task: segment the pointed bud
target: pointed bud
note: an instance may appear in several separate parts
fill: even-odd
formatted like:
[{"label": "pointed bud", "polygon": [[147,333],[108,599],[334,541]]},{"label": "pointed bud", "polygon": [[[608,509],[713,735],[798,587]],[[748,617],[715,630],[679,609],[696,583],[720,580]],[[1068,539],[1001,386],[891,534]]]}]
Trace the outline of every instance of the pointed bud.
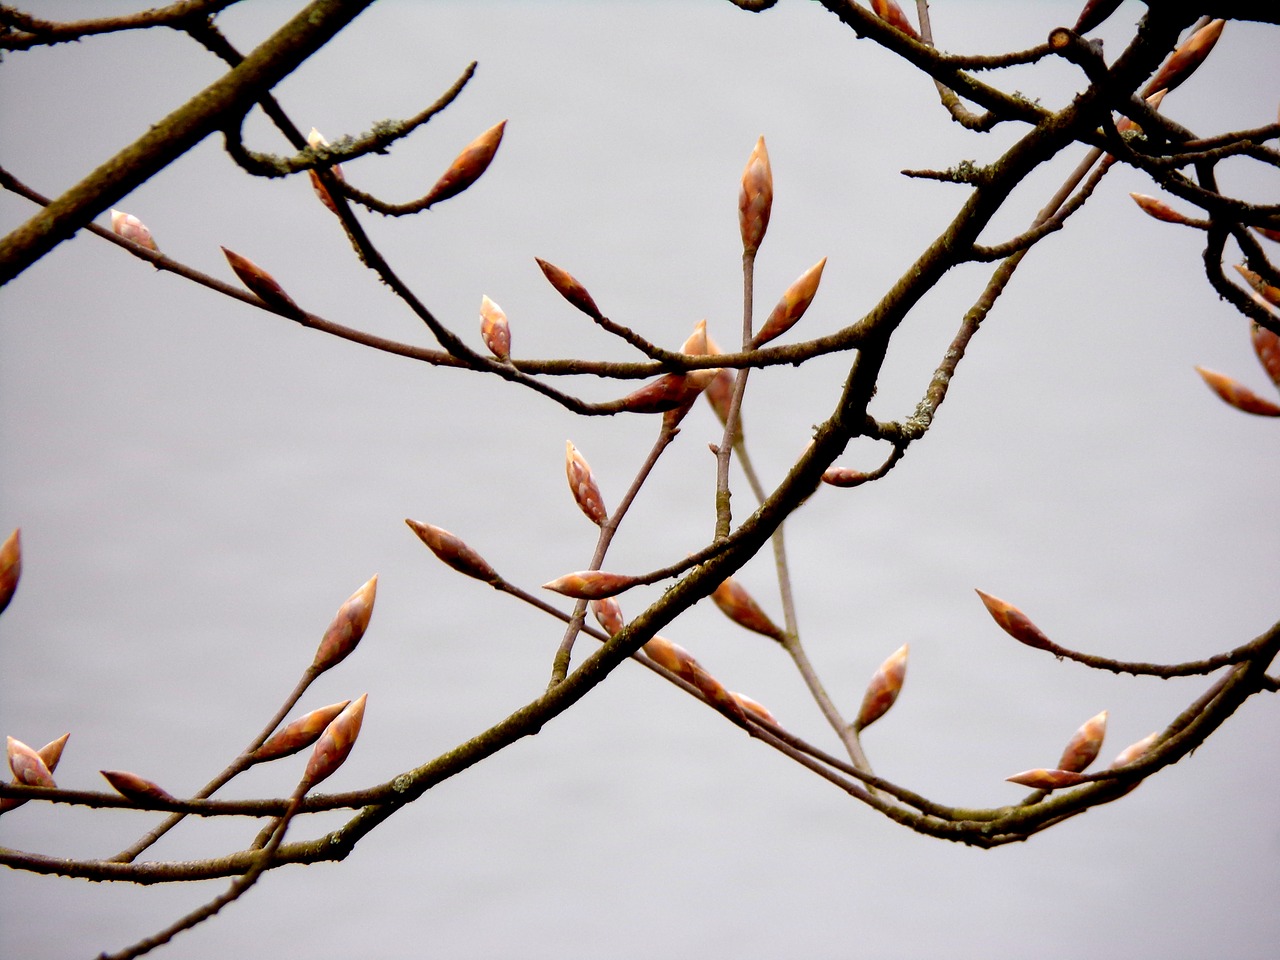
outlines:
[{"label": "pointed bud", "polygon": [[1039,790],[1050,791],[1061,788],[1073,786],[1088,781],[1088,777],[1078,772],[1066,770],[1038,768],[1026,771],[1006,778],[1007,781],[1030,787]]},{"label": "pointed bud", "polygon": [[158,253],[158,248],[149,229],[136,217],[112,208],[110,212],[112,230],[116,235],[137,245]]},{"label": "pointed bud", "polygon": [[730,695],[743,712],[759,720],[765,721],[776,726],[778,725],[776,718],[767,708],[752,698],[739,692],[730,691]]},{"label": "pointed bud", "polygon": [[739,200],[740,228],[745,255],[754,255],[763,240],[769,221],[773,197],[773,182],[770,163],[763,135],[752,150],[742,176]]},{"label": "pointed bud", "polygon": [[[1137,123],[1127,116],[1122,116],[1116,123],[1117,132],[1124,133],[1130,130],[1141,132],[1141,128]],[[1154,110],[1158,110],[1164,98],[1168,92],[1166,89],[1160,89],[1153,94],[1145,98],[1147,104]]]},{"label": "pointed bud", "polygon": [[1188,78],[1205,60],[1220,36],[1226,21],[1218,18],[1194,33],[1176,49],[1157,74],[1144,88],[1144,94],[1161,89],[1173,90]]},{"label": "pointed bud", "polygon": [[640,582],[636,577],[599,571],[581,571],[562,576],[543,585],[544,588],[575,599],[601,599],[619,594]]},{"label": "pointed bud", "polygon": [[481,333],[486,345],[496,358],[504,361],[510,358],[510,332],[507,317],[504,311],[488,297],[483,295],[480,309]]},{"label": "pointed bud", "polygon": [[407,519],[406,523],[414,532],[433,552],[441,560],[454,569],[470,577],[492,583],[501,579],[494,569],[477,553],[459,538],[441,528]]},{"label": "pointed bud", "polygon": [[609,636],[614,636],[624,628],[625,624],[620,605],[614,598],[602,598],[590,601],[590,607],[599,624]]},{"label": "pointed bud", "polygon": [[655,636],[642,647],[643,651],[654,663],[687,680],[691,678],[696,661],[689,652],[682,647],[660,636]]},{"label": "pointed bud", "polygon": [[[718,349],[713,350],[711,346],[712,342],[706,332],[706,319],[697,322],[693,332],[682,345],[680,352],[692,356],[705,356],[717,353]],[[687,385],[697,393],[706,388],[718,375],[720,368],[706,368],[689,371],[685,376]]]},{"label": "pointed bud", "polygon": [[589,465],[572,443],[566,441],[566,473],[569,486],[576,502],[585,515],[598,526],[603,526],[608,517],[600,492]]},{"label": "pointed bud", "polygon": [[487,130],[466,146],[424,198],[423,205],[430,206],[459,194],[474,184],[486,170],[495,155],[502,138],[506,121],[504,120]]},{"label": "pointed bud", "polygon": [[713,602],[727,617],[746,629],[759,633],[781,643],[785,641],[785,633],[781,628],[774,624],[746,589],[731,576],[720,584],[711,595]]},{"label": "pointed bud", "polygon": [[619,408],[626,411],[645,414],[660,413],[681,408],[693,401],[702,390],[688,375],[672,373],[664,375],[648,383],[617,401]]},{"label": "pointed bud", "polygon": [[821,478],[822,482],[838,487],[845,488],[858,486],[871,478],[864,472],[846,468],[831,467],[824,471]]},{"label": "pointed bud", "polygon": [[271,761],[294,754],[315,742],[329,724],[351,703],[349,699],[316,709],[295,720],[278,730],[250,755],[250,762],[254,764]]},{"label": "pointed bud", "polygon": [[1280,417],[1280,406],[1260,396],[1230,377],[1197,365],[1195,368],[1207,385],[1226,403],[1244,412],[1260,416]]},{"label": "pointed bud", "polygon": [[746,725],[746,715],[738,702],[722,684],[705,670],[697,661],[693,660],[686,679],[699,690],[711,705],[740,724]]},{"label": "pointed bud", "polygon": [[900,6],[893,0],[872,0],[871,6],[876,15],[895,29],[915,40],[920,40],[920,35],[907,18]]},{"label": "pointed bud", "polygon": [[39,753],[19,740],[9,736],[7,740],[8,761],[16,782],[27,785],[52,788],[56,786],[49,767]]},{"label": "pointed bud", "polygon": [[68,732],[57,739],[47,744],[38,751],[41,758],[50,772],[54,772],[58,765],[66,743],[70,737]]},{"label": "pointed bud", "polygon": [[1280,307],[1280,287],[1269,284],[1258,274],[1240,265],[1234,265],[1236,269],[1251,287],[1257,293],[1269,304],[1276,307]]},{"label": "pointed bud", "polygon": [[1280,243],[1280,230],[1272,229],[1260,226],[1256,226],[1252,228],[1262,236],[1274,242]]},{"label": "pointed bud", "polygon": [[1082,772],[1096,759],[1105,735],[1108,712],[1104,710],[1084,723],[1070,739],[1057,766],[1059,770]]},{"label": "pointed bud", "polygon": [[377,578],[377,574],[363,585],[342,605],[324,634],[313,661],[312,669],[318,672],[330,669],[351,653],[364,635],[370,621],[376,596]]},{"label": "pointed bud", "polygon": [[[338,214],[338,209],[328,190],[314,169],[309,169],[308,173],[313,190],[322,203],[332,212]],[[307,138],[308,145],[314,150],[328,147],[329,143],[317,129],[313,127]],[[339,180],[344,180],[345,178],[340,164],[334,164],[328,169]]]},{"label": "pointed bud", "polygon": [[1275,385],[1280,389],[1280,336],[1254,323],[1251,330],[1251,339],[1256,355],[1269,376]]},{"label": "pointed bud", "polygon": [[538,265],[552,286],[572,305],[595,320],[602,320],[603,316],[589,293],[571,274],[546,261],[535,258]]},{"label": "pointed bud", "polygon": [[1051,651],[1058,649],[1056,645],[1031,622],[1018,608],[980,590],[975,590],[991,615],[1000,627],[1013,638],[1029,646]]},{"label": "pointed bud", "polygon": [[272,309],[295,318],[301,316],[303,312],[271,275],[246,258],[224,247],[220,247],[233,270],[248,289],[264,303]]},{"label": "pointed bud", "polygon": [[1153,218],[1167,222],[1182,224],[1191,224],[1190,220],[1163,201],[1151,196],[1138,193],[1130,193],[1131,197],[1143,211]]},{"label": "pointed bud", "polygon": [[858,716],[853,725],[855,730],[863,730],[885,714],[895,702],[901,690],[905,677],[909,649],[909,645],[904,644],[887,659],[878,669],[867,687]]},{"label": "pointed bud", "polygon": [[173,796],[153,782],[127,771],[100,770],[100,772],[112,787],[125,798],[132,801],[145,803],[155,801],[171,802],[175,800]]},{"label": "pointed bud", "polygon": [[367,698],[367,694],[362,694],[359,698],[349,703],[337,717],[328,724],[316,743],[301,782],[309,789],[331,775],[348,757],[360,732]]},{"label": "pointed bud", "polygon": [[789,329],[804,315],[816,294],[827,259],[825,257],[810,268],[788,287],[760,330],[752,340],[752,347],[758,347],[781,335]]},{"label": "pointed bud", "polygon": [[1159,732],[1154,732],[1146,737],[1138,741],[1121,751],[1112,762],[1108,768],[1113,770],[1135,762],[1147,753],[1155,744],[1159,738]]},{"label": "pointed bud", "polygon": [[20,529],[15,529],[0,547],[0,613],[7,607],[13,596],[21,576],[22,559],[21,554]]},{"label": "pointed bud", "polygon": [[1089,0],[1085,4],[1073,29],[1075,33],[1082,34],[1087,33],[1106,20],[1120,5],[1123,0]]}]

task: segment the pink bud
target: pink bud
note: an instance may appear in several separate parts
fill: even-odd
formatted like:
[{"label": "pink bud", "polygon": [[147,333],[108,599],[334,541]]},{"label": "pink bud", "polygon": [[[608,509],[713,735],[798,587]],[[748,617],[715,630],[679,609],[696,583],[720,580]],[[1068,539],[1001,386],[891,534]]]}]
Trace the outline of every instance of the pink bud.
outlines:
[{"label": "pink bud", "polygon": [[246,258],[224,247],[220,247],[233,270],[248,289],[253,293],[265,304],[276,311],[295,318],[300,316],[304,313],[271,275]]},{"label": "pink bud", "polygon": [[482,296],[480,311],[481,333],[487,347],[498,360],[508,360],[510,353],[510,332],[507,317],[504,311],[487,296]]},{"label": "pink bud", "polygon": [[863,730],[885,714],[896,701],[904,682],[910,645],[904,644],[887,659],[878,669],[869,683],[857,718],[854,723],[855,730]]},{"label": "pink bud", "polygon": [[743,173],[739,199],[740,226],[745,254],[754,255],[763,240],[769,221],[773,196],[773,182],[770,163],[764,139],[760,137],[752,151]]},{"label": "pink bud", "polygon": [[608,597],[590,601],[590,607],[598,622],[609,636],[613,636],[622,630],[625,624],[620,605],[615,599]]},{"label": "pink bud", "polygon": [[1000,627],[1013,638],[1029,646],[1050,651],[1058,648],[1018,608],[980,590],[975,590],[982,600],[988,611]]},{"label": "pink bud", "polygon": [[1244,412],[1261,416],[1280,417],[1280,406],[1260,396],[1237,381],[1221,373],[1199,366],[1195,368],[1207,385],[1226,403]]},{"label": "pink bud", "polygon": [[1137,193],[1130,193],[1131,197],[1145,213],[1154,218],[1162,221],[1181,224],[1186,224],[1190,222],[1188,218],[1163,201],[1151,196]]},{"label": "pink bud", "polygon": [[329,723],[316,743],[305,771],[302,782],[308,789],[324,780],[340,767],[350,754],[360,731],[367,698],[367,694],[362,694],[359,698],[349,703],[337,717]]},{"label": "pink bud", "polygon": [[599,599],[614,596],[623,592],[639,582],[636,577],[599,571],[581,571],[562,576],[543,585],[543,588],[577,599]]},{"label": "pink bud", "polygon": [[866,482],[870,477],[867,473],[847,468],[832,467],[825,470],[821,478],[822,482],[838,487],[845,488],[854,487]]},{"label": "pink bud", "polygon": [[[329,192],[315,170],[311,168],[308,172],[313,190],[322,203],[332,212],[336,214],[338,209]],[[314,126],[308,135],[307,142],[313,149],[329,147],[329,143]],[[345,178],[340,164],[334,164],[328,169],[339,180],[344,180]]]},{"label": "pink bud", "polygon": [[1108,768],[1113,770],[1135,762],[1149,751],[1159,738],[1159,732],[1154,732],[1132,744],[1123,750],[1115,758]]},{"label": "pink bud", "polygon": [[785,632],[771,620],[745,588],[732,577],[723,581],[711,595],[712,600],[725,615],[744,628],[761,634],[781,643],[785,641]]},{"label": "pink bud", "polygon": [[377,574],[358,589],[340,608],[325,633],[315,655],[312,668],[318,672],[330,669],[351,653],[362,638],[370,621],[376,596],[377,578]]},{"label": "pink bud", "polygon": [[101,770],[100,772],[115,790],[127,799],[137,802],[162,801],[174,801],[173,796],[153,782],[130,772],[124,771]]},{"label": "pink bud", "polygon": [[752,345],[756,347],[764,344],[786,332],[804,315],[816,294],[827,259],[825,257],[810,268],[788,287],[760,330],[753,339]]},{"label": "pink bud", "polygon": [[1280,389],[1280,336],[1254,323],[1251,330],[1251,339],[1257,357],[1275,385]]},{"label": "pink bud", "polygon": [[741,709],[746,713],[772,724],[777,725],[777,720],[769,710],[753,698],[739,692],[730,691],[730,695]]},{"label": "pink bud", "polygon": [[607,521],[607,512],[603,505],[600,491],[589,465],[572,443],[566,441],[566,472],[569,485],[575,501],[586,516],[599,527]]},{"label": "pink bud", "polygon": [[110,213],[112,229],[116,235],[135,244],[150,250],[158,252],[158,248],[149,229],[136,217],[118,210],[112,209]]},{"label": "pink bud", "polygon": [[1059,770],[1082,772],[1096,759],[1105,735],[1108,712],[1104,710],[1083,724],[1076,732],[1068,743],[1057,766]]},{"label": "pink bud", "polygon": [[872,0],[872,8],[876,15],[895,29],[918,41],[921,36],[910,22],[901,8],[894,0]]},{"label": "pink bud", "polygon": [[7,749],[9,765],[17,782],[25,785],[52,788],[56,786],[49,767],[39,753],[22,742],[10,736],[7,739]]},{"label": "pink bud", "polygon": [[0,613],[7,607],[13,596],[21,576],[22,561],[21,554],[20,529],[15,529],[0,547]]},{"label": "pink bud", "polygon": [[329,724],[352,702],[346,700],[310,712],[279,730],[254,751],[251,758],[253,763],[265,762],[293,754],[315,742]]},{"label": "pink bud", "polygon": [[1026,771],[1006,778],[1007,781],[1041,790],[1049,791],[1078,784],[1087,781],[1088,777],[1078,772],[1058,769],[1046,769],[1040,768]]},{"label": "pink bud", "polygon": [[506,121],[504,120],[489,129],[467,145],[428,193],[423,201],[424,207],[446,200],[466,190],[478,180],[490,164],[502,139]]},{"label": "pink bud", "polygon": [[499,575],[483,558],[458,537],[441,528],[407,519],[406,523],[437,557],[451,567],[468,576],[490,583],[500,580]]},{"label": "pink bud", "polygon": [[602,320],[603,316],[588,291],[568,272],[546,261],[535,258],[538,265],[553,287],[571,304],[594,320]]}]

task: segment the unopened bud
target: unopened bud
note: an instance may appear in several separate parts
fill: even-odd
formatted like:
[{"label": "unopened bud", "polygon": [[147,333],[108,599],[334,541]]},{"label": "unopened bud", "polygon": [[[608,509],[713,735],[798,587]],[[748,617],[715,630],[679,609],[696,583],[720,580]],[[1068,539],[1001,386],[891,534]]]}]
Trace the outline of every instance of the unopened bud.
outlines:
[{"label": "unopened bud", "polygon": [[769,221],[773,197],[773,182],[770,163],[763,135],[752,150],[742,176],[739,200],[740,227],[745,255],[754,255],[763,240]]},{"label": "unopened bud", "polygon": [[137,245],[158,253],[158,248],[149,229],[137,217],[112,208],[110,212],[112,230],[116,235]]},{"label": "unopened bud", "polygon": [[1226,21],[1222,19],[1217,19],[1198,30],[1176,49],[1157,74],[1144,88],[1144,95],[1161,89],[1172,90],[1186,80],[1205,60],[1220,36]]},{"label": "unopened bud", "polygon": [[17,782],[25,785],[52,788],[56,786],[49,767],[39,753],[10,735],[7,739],[7,751],[9,766]]},{"label": "unopened bud", "polygon": [[1131,197],[1143,211],[1153,218],[1166,222],[1181,224],[1190,224],[1191,220],[1163,201],[1151,196],[1138,193],[1130,193]]},{"label": "unopened bud", "polygon": [[490,351],[500,360],[508,360],[510,355],[510,332],[507,317],[504,311],[487,296],[482,296],[480,312],[482,338]]},{"label": "unopened bud", "polygon": [[1077,34],[1085,34],[1106,20],[1120,5],[1123,0],[1088,0],[1084,6],[1073,29]]},{"label": "unopened bud", "polygon": [[562,576],[543,585],[544,588],[575,599],[600,599],[614,596],[621,593],[640,582],[636,577],[599,571],[581,571]]},{"label": "unopened bud", "polygon": [[900,6],[893,0],[872,0],[872,8],[876,15],[895,29],[918,41],[920,37],[919,33],[907,18]]},{"label": "unopened bud", "polygon": [[1275,385],[1280,389],[1280,336],[1273,332],[1254,323],[1251,330],[1251,339],[1256,355]]},{"label": "unopened bud", "polygon": [[233,270],[248,289],[270,308],[294,318],[301,317],[304,313],[271,275],[248,259],[222,246],[223,252]]},{"label": "unopened bud", "polygon": [[615,599],[609,597],[593,600],[589,603],[592,612],[603,629],[610,636],[615,635],[622,630],[625,624],[620,605]]},{"label": "unopened bud", "polygon": [[1104,710],[1084,723],[1070,739],[1057,766],[1059,770],[1082,772],[1096,759],[1105,735],[1108,712]]},{"label": "unopened bud", "polygon": [[315,742],[329,724],[351,703],[350,699],[314,710],[287,725],[275,733],[253,752],[251,759],[254,764],[274,760],[297,752]]},{"label": "unopened bud", "polygon": [[535,258],[538,265],[552,286],[571,304],[594,320],[602,320],[603,316],[588,291],[568,272],[544,260]]},{"label": "unopened bud", "polygon": [[499,575],[481,556],[458,537],[441,528],[407,519],[406,523],[414,532],[433,552],[441,560],[454,569],[468,576],[491,583],[500,580]]},{"label": "unopened bud", "polygon": [[759,331],[752,340],[752,347],[758,347],[786,332],[804,315],[816,294],[827,259],[824,257],[789,286]]},{"label": "unopened bud", "polygon": [[463,192],[476,182],[485,171],[495,155],[502,138],[506,121],[504,120],[487,130],[464,148],[424,198],[422,206],[427,207]]},{"label": "unopened bud", "polygon": [[351,653],[364,635],[370,621],[376,596],[377,578],[376,574],[363,585],[342,605],[324,634],[313,661],[312,668],[318,672],[330,669]]},{"label": "unopened bud", "polygon": [[901,690],[905,677],[909,649],[909,645],[904,644],[887,659],[877,670],[867,687],[859,713],[853,725],[855,730],[863,730],[885,714],[895,702]]},{"label": "unopened bud", "polygon": [[1235,268],[1251,287],[1257,293],[1271,306],[1280,307],[1280,288],[1268,283],[1257,273],[1237,264]]},{"label": "unopened bud", "polygon": [[171,802],[176,798],[153,782],[133,773],[125,771],[101,770],[101,774],[116,791],[129,800],[143,803],[154,801]]},{"label": "unopened bud", "polygon": [[1116,769],[1135,762],[1147,753],[1159,738],[1159,732],[1154,732],[1132,744],[1120,752],[1111,763],[1109,769]]},{"label": "unopened bud", "polygon": [[870,477],[867,473],[847,468],[831,467],[824,471],[821,477],[822,482],[838,487],[845,488],[854,487],[866,482]]},{"label": "unopened bud", "polygon": [[711,595],[711,599],[724,614],[736,623],[744,628],[761,634],[781,643],[785,641],[785,632],[771,620],[745,588],[731,576],[720,584]]},{"label": "unopened bud", "polygon": [[336,718],[329,723],[317,741],[303,776],[302,783],[308,789],[325,779],[340,767],[350,754],[361,728],[367,695],[363,693],[359,698],[349,703]]},{"label": "unopened bud", "polygon": [[1280,406],[1262,397],[1232,378],[1212,370],[1199,366],[1194,367],[1205,382],[1224,402],[1244,412],[1259,416],[1280,417]]},{"label": "unopened bud", "polygon": [[[313,190],[322,203],[332,212],[336,214],[338,209],[329,191],[313,168],[308,173]],[[330,144],[314,126],[307,137],[307,142],[312,149],[327,148]],[[345,178],[340,164],[334,164],[327,169],[339,180],[344,180]]]},{"label": "unopened bud", "polygon": [[1001,628],[1013,638],[1031,647],[1052,651],[1059,649],[1044,633],[1040,631],[1020,609],[980,590],[975,590],[993,618]]},{"label": "unopened bud", "polygon": [[603,504],[601,494],[588,463],[571,442],[566,441],[566,472],[568,483],[575,501],[586,516],[599,527],[607,521],[608,514]]},{"label": "unopened bud", "polygon": [[1006,778],[1007,781],[1030,787],[1035,789],[1049,791],[1065,787],[1073,786],[1088,780],[1087,776],[1077,772],[1068,770],[1039,768],[1026,771]]},{"label": "unopened bud", "polygon": [[22,563],[20,529],[15,529],[0,546],[0,613],[4,610],[12,599],[21,576]]},{"label": "unopened bud", "polygon": [[730,695],[744,713],[774,725],[778,725],[775,717],[769,710],[757,701],[743,693],[730,691]]}]

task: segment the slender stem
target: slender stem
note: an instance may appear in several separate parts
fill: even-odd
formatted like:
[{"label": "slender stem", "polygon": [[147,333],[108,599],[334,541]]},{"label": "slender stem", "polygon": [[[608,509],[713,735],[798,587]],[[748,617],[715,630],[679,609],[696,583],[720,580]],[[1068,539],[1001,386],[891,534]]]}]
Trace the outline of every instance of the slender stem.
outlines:
[{"label": "slender stem", "polygon": [[[720,540],[728,536],[732,521],[731,506],[731,493],[729,487],[729,469],[733,450],[741,434],[741,406],[749,371],[749,367],[741,367],[736,374],[729,410],[725,420],[723,438],[717,450],[716,522],[714,540]],[[748,250],[743,253],[743,304],[742,351],[750,350],[753,332],[754,268],[755,250]]]}]

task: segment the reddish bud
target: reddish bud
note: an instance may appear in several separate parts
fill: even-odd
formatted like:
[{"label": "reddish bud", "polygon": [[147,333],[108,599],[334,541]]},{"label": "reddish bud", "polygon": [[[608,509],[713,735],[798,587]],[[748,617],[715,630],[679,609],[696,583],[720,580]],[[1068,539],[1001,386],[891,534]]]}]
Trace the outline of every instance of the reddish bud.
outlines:
[{"label": "reddish bud", "polygon": [[873,676],[866,690],[858,716],[853,725],[855,730],[863,730],[885,714],[895,702],[901,690],[905,677],[909,649],[909,645],[904,644],[881,665]]},{"label": "reddish bud", "polygon": [[137,802],[165,801],[170,802],[176,798],[153,782],[130,772],[124,771],[101,770],[100,772],[112,787],[125,798]]},{"label": "reddish bud", "polygon": [[1260,396],[1230,377],[1197,365],[1196,370],[1209,387],[1226,403],[1244,412],[1259,416],[1280,417],[1280,406]]},{"label": "reddish bud", "polygon": [[714,412],[722,424],[727,421],[732,399],[735,382],[734,372],[728,368],[719,368],[715,376],[705,390],[705,395]]},{"label": "reddish bud", "polygon": [[483,295],[480,309],[481,333],[487,348],[500,360],[508,360],[510,355],[510,332],[507,317],[504,311],[488,297]]},{"label": "reddish bud", "polygon": [[27,785],[52,788],[56,786],[48,765],[38,752],[10,735],[7,739],[8,761],[16,782]]},{"label": "reddish bud", "polygon": [[328,725],[351,703],[350,699],[317,709],[290,723],[275,733],[253,752],[251,759],[253,763],[266,762],[290,755],[314,743]]},{"label": "reddish bud", "polygon": [[833,486],[845,488],[857,486],[867,481],[871,477],[864,472],[846,468],[831,467],[824,471],[821,478],[822,482]]},{"label": "reddish bud", "polygon": [[1068,770],[1039,768],[1026,771],[1006,778],[1007,781],[1041,790],[1050,791],[1061,788],[1073,786],[1088,781],[1089,777],[1077,772]]},{"label": "reddish bud", "polygon": [[20,529],[15,529],[0,546],[0,613],[7,607],[16,590],[21,574],[22,563],[21,552]]},{"label": "reddish bud", "polygon": [[739,200],[740,228],[745,255],[754,255],[763,239],[769,222],[773,197],[773,181],[768,154],[763,136],[761,136],[752,151],[742,176]]},{"label": "reddish bud", "polygon": [[569,303],[595,320],[602,320],[603,316],[589,293],[571,274],[546,261],[535,258],[538,265],[551,284]]},{"label": "reddish bud", "polygon": [[1111,763],[1109,769],[1113,770],[1135,762],[1147,753],[1155,744],[1159,738],[1159,732],[1154,732],[1146,737],[1138,741],[1121,751]]},{"label": "reddish bud", "polygon": [[591,600],[590,607],[594,615],[601,626],[609,636],[615,635],[623,629],[625,623],[620,606],[616,600],[610,597]]},{"label": "reddish bud", "polygon": [[1154,197],[1137,193],[1130,193],[1131,197],[1143,211],[1153,218],[1167,222],[1182,224],[1189,224],[1191,221],[1166,203]]},{"label": "reddish bud", "polygon": [[326,727],[316,743],[303,776],[302,783],[308,789],[330,776],[347,759],[360,731],[367,698],[367,693],[351,702]]},{"label": "reddish bud", "polygon": [[1144,87],[1144,95],[1161,89],[1172,90],[1186,80],[1205,60],[1220,36],[1226,21],[1221,18],[1211,22],[1193,34],[1177,48],[1153,79]]},{"label": "reddish bud", "polygon": [[1280,307],[1280,288],[1267,283],[1259,274],[1240,265],[1235,265],[1235,268],[1248,283],[1252,289],[1262,297],[1271,306]]},{"label": "reddish bud", "polygon": [[1254,323],[1251,330],[1251,339],[1257,357],[1275,385],[1280,389],[1280,336],[1273,332]]},{"label": "reddish bud", "polygon": [[158,253],[158,248],[149,229],[136,217],[112,208],[110,212],[112,230],[116,235],[137,245]]},{"label": "reddish bud", "polygon": [[581,571],[565,575],[543,585],[544,588],[575,599],[600,599],[614,596],[621,593],[640,582],[636,577],[599,571]]},{"label": "reddish bud", "polygon": [[746,719],[743,709],[738,702],[722,684],[705,670],[696,660],[692,660],[686,679],[702,693],[709,703],[737,722],[745,725]]},{"label": "reddish bud", "polygon": [[1280,243],[1280,230],[1272,229],[1264,227],[1256,226],[1252,228],[1264,237],[1274,242]]},{"label": "reddish bud", "polygon": [[711,594],[711,598],[719,609],[730,619],[744,628],[761,634],[782,643],[785,639],[785,632],[772,622],[745,588],[732,577],[727,579]]},{"label": "reddish bud", "polygon": [[459,538],[441,528],[407,519],[406,523],[437,557],[451,567],[467,576],[492,583],[501,579],[495,570],[477,553]]},{"label": "reddish bud", "polygon": [[976,590],[984,605],[1000,627],[1013,638],[1029,646],[1052,651],[1057,649],[1056,645],[1029,620],[1018,608],[980,590]]},{"label": "reddish bud", "polygon": [[303,312],[271,275],[246,258],[224,247],[220,247],[233,270],[248,289],[253,293],[265,304],[274,310],[293,317],[301,316]]},{"label": "reddish bud", "polygon": [[1085,4],[1073,29],[1078,34],[1086,33],[1102,23],[1120,6],[1122,0],[1089,0]]},{"label": "reddish bud", "polygon": [[506,121],[504,120],[487,130],[465,147],[425,197],[423,201],[425,207],[452,197],[464,191],[474,184],[486,170],[495,155],[502,138]]},{"label": "reddish bud", "polygon": [[[707,356],[718,352],[718,348],[713,349],[711,340],[706,331],[706,320],[701,320],[696,323],[692,333],[681,346],[681,353],[692,356]],[[690,371],[685,376],[687,385],[696,392],[703,390],[717,377],[720,368],[705,368]]]},{"label": "reddish bud", "polygon": [[687,680],[691,677],[696,661],[689,652],[682,647],[660,636],[655,636],[642,647],[643,651],[654,663]]},{"label": "reddish bud", "polygon": [[662,413],[684,407],[694,399],[703,390],[686,375],[673,373],[664,375],[644,385],[618,401],[619,408],[629,412],[642,413]]},{"label": "reddish bud", "polygon": [[1059,770],[1082,772],[1096,759],[1105,735],[1108,712],[1104,710],[1087,721],[1079,728],[1069,741],[1057,766]]},{"label": "reddish bud", "polygon": [[607,519],[607,512],[603,504],[600,491],[589,465],[572,443],[566,441],[566,473],[569,486],[576,502],[585,515],[598,526],[603,526]]},{"label": "reddish bud", "polygon": [[[1122,116],[1116,123],[1117,132],[1124,133],[1130,130],[1141,132],[1141,128],[1137,123],[1127,116]],[[1168,92],[1166,89],[1160,89],[1153,94],[1145,98],[1147,104],[1154,110],[1158,110],[1164,98]]]},{"label": "reddish bud", "polygon": [[759,331],[752,340],[752,347],[758,347],[781,335],[789,329],[804,315],[816,294],[827,259],[824,257],[789,286]]},{"label": "reddish bud", "polygon": [[739,692],[730,691],[730,695],[744,713],[774,725],[778,725],[775,717],[767,708],[752,698]]},{"label": "reddish bud", "polygon": [[[336,214],[338,209],[329,192],[315,170],[311,168],[308,172],[313,190],[322,203],[332,212]],[[308,135],[307,142],[312,149],[327,148],[330,144],[317,129],[313,127]],[[340,164],[334,164],[328,169],[339,180],[344,180],[345,178]]]},{"label": "reddish bud", "polygon": [[318,672],[330,669],[351,653],[363,636],[368,626],[373,610],[378,579],[376,574],[363,585],[342,605],[324,634],[313,661],[312,668]]},{"label": "reddish bud", "polygon": [[66,743],[69,738],[69,732],[41,748],[37,751],[51,773],[55,771],[58,765]]},{"label": "reddish bud", "polygon": [[915,40],[920,40],[920,35],[907,18],[904,12],[894,0],[872,0],[871,6],[876,15],[895,29]]}]

